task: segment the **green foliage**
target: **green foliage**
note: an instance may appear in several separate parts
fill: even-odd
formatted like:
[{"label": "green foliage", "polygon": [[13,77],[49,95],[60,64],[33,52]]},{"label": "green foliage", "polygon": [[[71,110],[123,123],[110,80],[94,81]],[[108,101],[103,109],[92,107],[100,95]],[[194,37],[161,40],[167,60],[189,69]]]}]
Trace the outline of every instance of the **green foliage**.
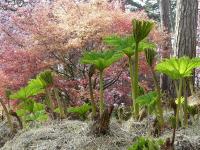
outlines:
[{"label": "green foliage", "polygon": [[59,113],[60,115],[61,111],[59,107],[58,106],[55,110],[54,108],[54,112]]},{"label": "green foliage", "polygon": [[139,104],[141,106],[146,106],[148,109],[149,113],[153,113],[151,112],[155,111],[157,102],[157,92],[153,91],[154,92],[150,92],[145,94],[138,97],[137,96],[136,103]]},{"label": "green foliage", "polygon": [[179,58],[173,58],[167,59],[163,61],[158,64],[157,63],[156,69],[157,71],[165,74],[174,80],[183,78],[192,76],[193,69],[200,67],[200,59],[198,58],[194,58],[190,59],[189,57],[184,57],[186,56]]},{"label": "green foliage", "polygon": [[91,109],[91,105],[90,105],[86,103],[82,104],[84,105],[73,107],[69,107],[67,110],[68,113],[74,113],[79,115],[81,119],[85,120],[87,118],[86,114],[87,116],[87,114]]},{"label": "green foliage", "polygon": [[[104,37],[104,42],[108,45],[113,47],[116,51],[120,51],[129,57],[130,57],[135,54],[136,43],[134,37],[132,36],[121,37],[113,35],[114,36],[109,36],[105,38]],[[155,44],[152,43],[147,41],[148,40],[142,40],[140,43],[139,47],[139,51],[142,51],[147,48],[155,48]]]},{"label": "green foliage", "polygon": [[[137,118],[139,114],[139,107],[137,103],[135,103],[135,98],[136,100],[139,94],[138,83],[138,66],[139,58],[138,54],[141,50],[142,51],[147,48],[155,48],[155,44],[150,43],[144,38],[146,38],[153,27],[154,25],[154,23],[147,21],[133,20],[132,22],[133,30],[133,34],[130,36],[123,37],[113,36],[106,37],[104,40],[104,42],[113,47],[114,49],[115,50],[124,54],[128,56],[129,60],[129,66],[131,81],[131,90],[133,105],[133,115],[134,113],[136,118]],[[131,56],[135,55],[134,60],[134,70],[133,72],[133,67],[132,60]]]},{"label": "green foliage", "polygon": [[34,96],[36,95],[44,92],[43,87],[43,85],[42,85],[40,80],[31,80],[28,85],[28,86],[20,88],[20,90],[15,93],[10,95],[10,99],[16,99],[24,101],[28,99],[29,97]]},{"label": "green foliage", "polygon": [[81,60],[81,63],[86,64],[90,64],[96,66],[94,67],[100,71],[99,78],[100,76],[100,85],[99,83],[100,89],[99,91],[100,95],[99,107],[100,113],[100,117],[103,114],[104,108],[105,103],[104,105],[103,87],[103,73],[104,69],[108,67],[118,60],[123,56],[121,53],[114,51],[105,51],[101,52],[86,52],[83,56]]},{"label": "green foliage", "polygon": [[198,115],[198,106],[188,106],[187,109],[189,113],[190,114],[194,117],[197,113]]},{"label": "green foliage", "polygon": [[156,55],[157,54],[155,50],[151,48],[148,48],[144,50],[147,63],[148,63],[148,65],[152,67],[153,65],[154,60]]},{"label": "green foliage", "polygon": [[138,86],[139,91],[138,89],[138,95],[140,96],[145,94],[145,91],[143,87],[139,85]]},{"label": "green foliage", "polygon": [[[193,58],[185,57],[186,56],[179,58],[173,58],[167,59],[158,64],[157,63],[156,69],[157,71],[165,74],[174,80],[179,80],[179,86],[177,81],[175,84],[177,96],[178,99],[176,101],[177,105],[176,114],[176,126],[177,128],[179,124],[179,120],[180,118],[182,125],[183,123],[183,117],[179,115],[181,115],[183,114],[178,112],[182,110],[181,109],[183,101],[182,97],[183,83],[185,78],[188,77],[192,76],[193,70],[198,67],[200,67],[200,58]],[[185,126],[187,126],[187,122],[188,116],[187,118],[187,113],[186,109],[183,109],[184,111]],[[184,105],[184,108],[187,108],[187,103],[185,101]]]},{"label": "green foliage", "polygon": [[161,140],[156,140],[146,137],[139,137],[136,141],[132,146],[127,149],[130,150],[160,150],[162,145],[165,143]]},{"label": "green foliage", "polygon": [[[138,95],[141,96],[145,94],[145,92],[144,88],[139,85],[138,87],[139,91],[138,89]],[[130,96],[131,99],[131,93],[127,95]]]},{"label": "green foliage", "polygon": [[43,84],[45,87],[52,84],[53,82],[53,78],[52,71],[48,70],[45,71],[39,74],[37,78],[41,79],[39,80],[43,82]]},{"label": "green foliage", "polygon": [[[132,77],[133,87],[132,85],[133,93],[132,91],[133,99],[132,97],[134,103],[134,99],[137,99],[138,95],[138,85],[139,79],[138,74],[139,70],[138,65],[139,67],[139,48],[142,42],[148,35],[152,29],[154,25],[154,23],[149,21],[141,20],[134,20],[136,19],[132,20],[132,27],[133,33],[132,33],[136,44],[135,49],[134,62],[135,60],[134,67],[134,73]],[[139,106],[136,102],[135,104],[133,103],[135,117],[138,118],[139,112]]]},{"label": "green foliage", "polygon": [[50,71],[45,71],[37,75],[36,79],[33,79],[29,81],[27,86],[22,88],[16,92],[10,95],[10,99],[16,99],[20,100],[19,109],[16,111],[19,116],[22,117],[23,121],[27,122],[28,121],[36,121],[34,120],[41,121],[49,119],[47,118],[49,117],[45,114],[44,105],[40,103],[34,102],[36,101],[32,98],[35,96],[39,94],[44,93],[45,88],[50,84],[52,84],[53,80],[53,79],[52,75]]},{"label": "green foliage", "polygon": [[138,43],[145,39],[153,28],[154,27],[154,23],[150,21],[140,20],[136,20],[135,18],[132,22],[133,34],[134,39],[136,42],[137,43]]},{"label": "green foliage", "polygon": [[36,79],[33,79],[29,81],[27,86],[25,87],[23,87],[15,93],[11,94],[10,97],[12,99],[16,99],[20,100],[25,101],[29,98],[36,95],[43,93],[44,93],[44,88],[51,83],[52,83],[52,76],[50,75],[50,71],[47,71],[43,72],[36,77]]},{"label": "green foliage", "polygon": [[45,113],[45,109],[44,111],[45,106],[44,104],[38,103],[34,101],[29,101],[29,103],[21,103],[20,107],[21,108],[16,111],[16,112],[18,116],[22,118],[24,122],[35,121],[46,121],[48,119],[48,115],[46,114]]},{"label": "green foliage", "polygon": [[90,64],[95,65],[95,66],[98,70],[102,71],[121,58],[123,56],[119,53],[114,52],[116,51],[104,51],[102,52],[88,52],[84,53],[84,54],[81,60],[81,63],[86,64]]},{"label": "green foliage", "polygon": [[45,71],[43,72],[38,75],[37,75],[36,79],[33,79],[29,81],[27,86],[26,87],[22,87],[20,90],[15,93],[10,95],[10,98],[13,99],[25,100],[29,98],[30,97],[37,95],[41,93],[44,93],[44,88],[46,87],[53,82],[53,79],[51,71]]},{"label": "green foliage", "polygon": [[[180,97],[180,104],[183,105],[184,103],[185,98],[184,97]],[[178,105],[179,100],[178,97],[175,101],[176,104]]]}]

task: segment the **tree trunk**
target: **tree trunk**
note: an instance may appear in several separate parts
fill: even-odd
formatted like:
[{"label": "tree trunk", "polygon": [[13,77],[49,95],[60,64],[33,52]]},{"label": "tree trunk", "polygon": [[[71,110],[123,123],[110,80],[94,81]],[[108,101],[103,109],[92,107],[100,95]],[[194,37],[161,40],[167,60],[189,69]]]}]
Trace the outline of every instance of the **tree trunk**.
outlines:
[{"label": "tree trunk", "polygon": [[111,106],[107,106],[104,110],[103,114],[102,115],[98,115],[95,119],[95,120],[91,127],[91,131],[89,131],[93,134],[98,135],[107,134],[109,131],[110,120],[114,106],[112,104]]},{"label": "tree trunk", "polygon": [[198,0],[177,0],[177,5],[176,24],[176,29],[175,27],[176,33],[175,37],[176,39],[176,51],[179,57],[184,56],[195,57],[196,53],[196,41],[197,29],[198,11]]},{"label": "tree trunk", "polygon": [[[183,56],[187,56],[191,58],[196,56],[196,49],[197,41],[196,43],[197,37],[196,39],[197,33],[197,29],[198,11],[198,0],[177,0],[177,6],[176,19],[176,23],[175,32],[176,30],[175,38],[176,42],[175,43],[176,53],[178,56],[179,57]],[[187,90],[189,94],[187,95],[190,95],[189,88],[187,88]],[[187,86],[188,87],[189,87],[188,83]],[[194,79],[193,82],[194,84]]]},{"label": "tree trunk", "polygon": [[[170,33],[171,26],[170,25],[170,16],[169,12],[170,8],[170,1],[168,0],[160,0],[160,11],[161,25],[162,31],[166,32],[168,34]],[[172,50],[171,39],[170,35],[169,35],[166,37],[164,45],[162,47],[162,57],[163,59],[168,58],[170,57],[171,51]],[[162,91],[169,92],[167,91],[171,88],[169,88],[170,82],[169,78],[166,75],[162,74],[161,73],[160,79],[160,83]]]}]

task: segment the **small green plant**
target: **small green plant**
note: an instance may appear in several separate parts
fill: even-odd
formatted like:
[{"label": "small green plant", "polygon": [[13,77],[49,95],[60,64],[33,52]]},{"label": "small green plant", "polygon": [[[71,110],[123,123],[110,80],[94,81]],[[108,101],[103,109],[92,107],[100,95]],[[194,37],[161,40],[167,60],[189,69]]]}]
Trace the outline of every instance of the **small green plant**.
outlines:
[{"label": "small green plant", "polygon": [[59,110],[60,110],[59,115],[60,113],[60,118],[65,118],[65,113],[63,105],[63,101],[62,103],[61,98],[59,94],[59,89],[55,88],[54,89],[54,94],[57,101]]},{"label": "small green plant", "polygon": [[[149,21],[141,20],[135,20],[135,18],[132,22],[133,31],[133,35],[135,42],[135,46],[134,63],[134,99],[136,100],[138,96],[138,82],[139,82],[138,78],[139,78],[138,74],[139,68],[138,70],[139,56],[139,47],[142,41],[148,36],[150,32],[153,28],[154,27],[154,23]],[[135,104],[134,109],[136,118],[138,117],[139,113],[139,105]]]},{"label": "small green plant", "polygon": [[42,82],[44,91],[45,91],[46,96],[45,100],[45,104],[53,111],[54,109],[52,97],[51,94],[52,96],[52,91],[53,77],[52,72],[49,70],[47,70],[41,73],[37,76],[37,79]]},{"label": "small green plant", "polygon": [[121,58],[123,56],[119,53],[114,52],[116,51],[104,51],[102,52],[86,52],[83,56],[81,60],[81,63],[85,64],[89,64],[94,65],[97,70],[99,70],[100,74],[100,99],[99,104],[100,116],[102,116],[104,109],[105,109],[103,95],[103,73],[105,69]]},{"label": "small green plant", "polygon": [[[38,103],[35,101],[34,96],[45,92],[45,87],[49,84],[49,80],[47,83],[47,78],[45,77],[45,73],[44,72],[40,74],[36,77],[36,78],[29,81],[27,86],[22,88],[16,92],[10,95],[10,99],[15,99],[20,100],[20,104],[18,106],[19,109],[16,112],[18,116],[22,118],[24,122],[39,120],[42,121],[47,119],[48,117],[45,113],[44,106],[45,108],[44,104]],[[41,79],[43,78],[45,78],[45,80]]]},{"label": "small green plant", "polygon": [[145,94],[138,97],[137,96],[136,103],[139,104],[140,106],[147,107],[148,109],[148,113],[150,114],[154,112],[156,113],[157,112],[156,108],[157,98],[158,95],[157,92],[153,91],[154,92],[150,92]]},{"label": "small green plant", "polygon": [[160,150],[162,145],[165,143],[161,140],[155,140],[148,137],[139,137],[136,141],[132,146],[127,149],[130,150]]},{"label": "small green plant", "polygon": [[163,112],[161,98],[161,92],[159,84],[157,79],[156,74],[154,70],[154,66],[153,66],[156,54],[157,54],[155,50],[151,48],[148,48],[144,50],[146,59],[146,61],[150,69],[152,74],[155,87],[155,89],[157,92],[157,101],[156,101],[158,113],[157,115],[159,122],[161,126],[162,127],[164,123]]},{"label": "small green plant", "polygon": [[46,114],[44,109],[45,107],[45,105],[43,104],[32,101],[28,104],[29,103],[24,103],[18,107],[20,107],[21,108],[16,111],[16,112],[19,117],[21,117],[24,122],[37,121],[46,121],[48,119],[48,115]]},{"label": "small green plant", "polygon": [[92,77],[95,73],[95,65],[90,65],[89,68],[88,72],[88,76],[89,84],[88,82],[89,87],[90,99],[91,99],[92,113],[92,119],[94,119],[96,115],[97,108],[94,98],[93,85],[92,81]]},{"label": "small green plant", "polygon": [[[134,56],[136,49],[136,42],[133,36],[133,35],[124,37],[114,36],[109,36],[104,39],[104,42],[108,45],[113,47],[114,49],[115,50],[122,53],[123,55],[127,56],[129,64],[129,68],[131,80],[131,96],[133,104],[133,111],[136,106],[134,94],[134,79],[133,60],[132,56]],[[140,40],[140,46],[139,44],[138,51],[140,52],[147,48],[155,48],[155,44],[151,43],[146,40],[142,40],[141,42]],[[139,93],[138,94],[139,96]]]},{"label": "small green plant", "polygon": [[87,104],[89,103],[84,103],[83,105],[74,107],[69,107],[67,110],[68,113],[73,113],[78,114],[81,119],[84,120],[87,118],[87,114],[91,109],[91,105]]},{"label": "small green plant", "polygon": [[65,118],[65,115],[63,103],[59,94],[59,89],[53,86],[53,75],[54,75],[51,70],[47,70],[45,71],[44,71],[38,75],[38,77],[43,83],[45,91],[46,97],[46,104],[52,111],[53,113],[54,108],[52,96],[52,94],[55,96],[60,112],[59,111],[60,117],[61,118]]},{"label": "small green plant", "polygon": [[[200,59],[198,58],[194,58],[190,59],[189,57],[182,57],[180,58],[173,58],[167,59],[157,64],[156,69],[157,71],[165,74],[175,81],[175,85],[178,102],[177,101],[176,119],[176,128],[178,127],[179,119],[183,122],[181,117],[180,116],[181,105],[181,101],[183,90],[187,88],[183,87],[185,79],[185,78],[193,76],[192,75],[193,69],[200,67]],[[185,126],[187,126],[187,118],[188,118],[186,109],[185,108],[184,111]],[[187,102],[185,99],[184,106],[186,108],[187,108]]]}]

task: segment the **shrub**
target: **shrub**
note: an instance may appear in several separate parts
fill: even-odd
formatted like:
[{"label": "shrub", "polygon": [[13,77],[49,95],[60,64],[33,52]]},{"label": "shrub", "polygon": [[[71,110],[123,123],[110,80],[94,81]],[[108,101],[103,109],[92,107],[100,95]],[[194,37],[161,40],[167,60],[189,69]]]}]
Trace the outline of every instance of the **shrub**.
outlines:
[{"label": "shrub", "polygon": [[78,114],[81,119],[85,120],[87,118],[87,114],[91,109],[91,105],[90,105],[86,103],[82,104],[84,105],[73,107],[69,107],[67,110],[68,113],[73,113]]},{"label": "shrub", "polygon": [[146,137],[139,137],[136,141],[132,146],[127,149],[130,150],[160,150],[162,145],[165,143],[161,140],[156,140]]}]

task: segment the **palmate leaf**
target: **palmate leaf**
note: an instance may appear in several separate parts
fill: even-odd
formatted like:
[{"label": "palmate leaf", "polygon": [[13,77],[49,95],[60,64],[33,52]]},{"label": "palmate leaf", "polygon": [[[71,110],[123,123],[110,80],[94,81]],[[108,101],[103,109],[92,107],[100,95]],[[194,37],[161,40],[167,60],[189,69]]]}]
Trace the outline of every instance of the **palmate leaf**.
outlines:
[{"label": "palmate leaf", "polygon": [[45,105],[41,103],[34,102],[34,105],[33,112],[41,111],[45,109]]},{"label": "palmate leaf", "polygon": [[44,92],[45,83],[39,79],[38,78],[30,80],[27,87],[26,88],[28,93],[28,97],[31,96],[35,96],[36,95]]},{"label": "palmate leaf", "polygon": [[154,49],[150,48],[147,48],[144,50],[145,54],[146,60],[149,66],[152,66],[156,55],[157,53]]},{"label": "palmate leaf", "polygon": [[20,90],[15,93],[11,94],[9,97],[10,99],[14,99],[25,100],[26,98],[27,93],[26,95],[27,91],[26,93],[26,88],[21,88]]},{"label": "palmate leaf", "polygon": [[24,108],[20,109],[17,109],[16,112],[19,117],[20,117],[24,116],[28,114],[28,110],[26,109],[22,109]]},{"label": "palmate leaf", "polygon": [[153,91],[151,92],[149,92],[145,94],[138,97],[137,96],[136,103],[139,104],[141,106],[146,106],[148,107],[148,111],[151,113],[155,110],[157,98],[157,92]]},{"label": "palmate leaf", "polygon": [[144,106],[145,104],[146,106],[149,105],[155,101],[157,97],[157,92],[153,91],[154,92],[150,92],[145,94],[138,97],[137,96],[136,103],[137,103]]},{"label": "palmate leaf", "polygon": [[96,52],[92,51],[94,52],[88,52],[84,53],[84,54],[81,60],[81,63],[86,64],[90,64],[95,65],[95,66],[98,70],[102,71],[118,60],[122,57],[122,54],[119,53],[115,51],[110,51]]},{"label": "palmate leaf", "polygon": [[136,42],[138,43],[146,38],[154,26],[154,23],[150,21],[140,20],[136,20],[135,18],[132,22],[133,34],[133,36]]},{"label": "palmate leaf", "polygon": [[174,80],[186,77],[192,76],[192,72],[194,68],[200,67],[200,60],[199,58],[195,58],[191,59],[188,57],[184,57],[186,56],[179,58],[173,58],[167,59],[163,61],[158,64],[157,63],[156,70],[159,72],[163,73],[167,75]]},{"label": "palmate leaf", "polygon": [[43,81],[43,84],[45,87],[53,83],[53,76],[51,71],[49,70],[47,70],[43,72],[38,75],[37,77],[42,83]]},{"label": "palmate leaf", "polygon": [[27,86],[25,87],[20,88],[20,90],[19,90],[15,93],[10,95],[11,100],[12,99],[15,99],[24,100],[32,96],[39,95],[37,94],[44,93],[44,90],[48,85],[53,83],[53,77],[51,71],[48,70],[43,72],[38,75],[37,75],[36,79],[32,79],[29,81]]},{"label": "palmate leaf", "polygon": [[[123,37],[112,35],[113,36],[109,36],[104,38],[104,42],[108,45],[113,47],[114,50],[119,51],[120,51],[129,57],[131,57],[133,54],[134,56],[136,44],[135,40],[133,36],[127,36]],[[138,48],[140,52],[147,48],[154,48],[156,47],[155,44],[152,43],[147,41],[148,40],[142,40],[139,45],[139,48]]]},{"label": "palmate leaf", "polygon": [[34,99],[28,98],[30,99],[27,99],[19,104],[19,108],[27,110],[29,112],[33,112],[34,106],[34,102],[35,104]]},{"label": "palmate leaf", "polygon": [[83,120],[85,118],[87,113],[91,110],[91,105],[90,105],[86,103],[82,104],[84,105],[73,107],[69,107],[67,110],[68,113],[73,113],[78,114]]},{"label": "palmate leaf", "polygon": [[32,79],[34,80],[30,80],[28,84],[28,86],[20,88],[20,90],[19,90],[15,93],[10,95],[10,99],[14,99],[25,100],[30,97],[44,92],[43,85],[40,80]]}]

